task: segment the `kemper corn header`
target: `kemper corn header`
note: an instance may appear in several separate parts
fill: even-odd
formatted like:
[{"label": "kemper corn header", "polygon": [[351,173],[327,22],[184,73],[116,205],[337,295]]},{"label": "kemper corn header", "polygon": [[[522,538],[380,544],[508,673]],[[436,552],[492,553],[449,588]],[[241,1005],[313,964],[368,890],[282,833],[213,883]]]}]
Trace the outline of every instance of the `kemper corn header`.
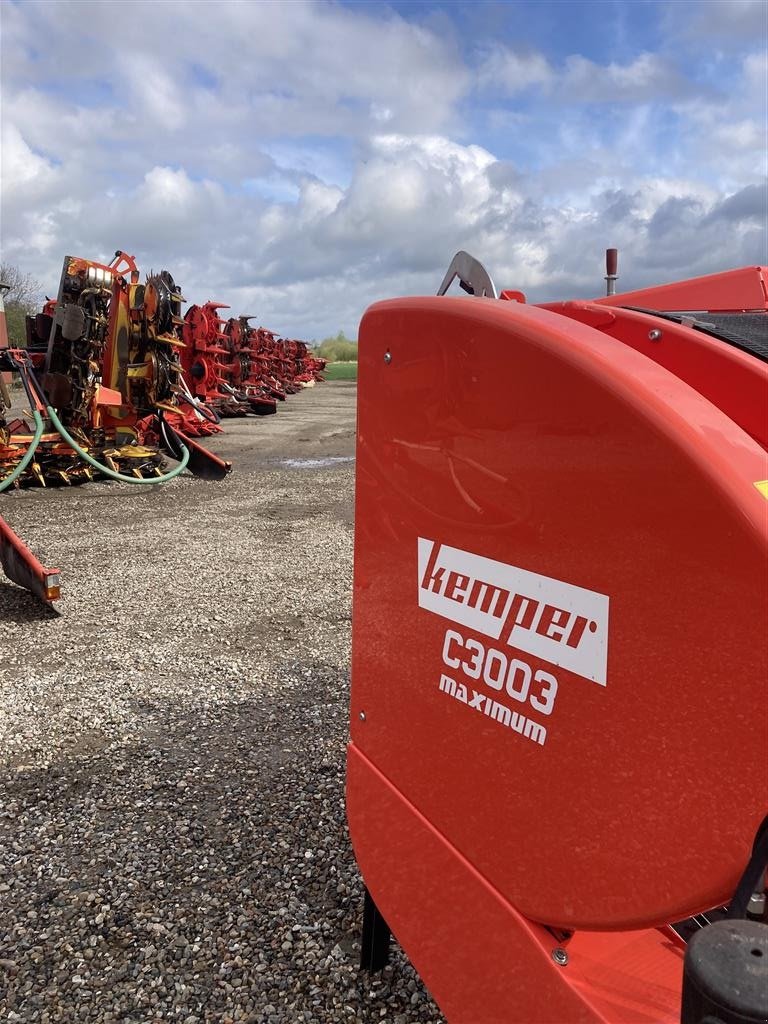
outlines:
[{"label": "kemper corn header", "polygon": [[191,306],[185,317],[182,365],[192,393],[220,416],[264,415],[276,412],[277,402],[322,378],[325,361],[310,356],[305,343],[277,338],[275,334],[262,327],[252,328],[248,315],[224,320],[218,311],[229,307],[209,301],[204,306]]},{"label": "kemper corn header", "polygon": [[[186,467],[203,476],[224,476],[230,467],[185,436],[199,432],[204,412],[184,388],[178,351],[182,346],[181,295],[169,271],[150,275],[142,285],[133,257],[118,251],[109,265],[74,257],[65,257],[57,300],[47,302],[42,313],[27,319],[27,348],[6,350],[4,365],[20,374],[34,418],[47,418],[52,429],[30,439],[12,429],[10,440],[27,461],[24,472],[41,483],[75,483],[98,475],[154,482],[172,477]],[[163,453],[182,460],[180,466],[166,475],[163,471]],[[5,451],[5,468],[23,480],[11,451]]]},{"label": "kemper corn header", "polygon": [[[754,267],[591,301],[528,305],[521,292],[497,292],[481,265],[459,253],[437,297],[392,299],[369,308],[360,329],[352,689],[347,804],[352,841],[366,886],[362,964],[371,970],[384,966],[391,929],[452,1024],[563,1024],[573,1022],[751,1022],[768,1020],[768,956],[764,872],[768,860],[766,662],[768,511],[768,270]],[[443,297],[455,276],[471,297]]]},{"label": "kemper corn header", "polygon": [[[220,479],[232,468],[192,438],[219,431],[220,413],[275,411],[275,391],[298,390],[303,380],[319,378],[323,362],[310,359],[302,343],[278,341],[265,329],[250,329],[246,318],[221,321],[216,313],[220,305],[193,306],[184,319],[181,315],[182,296],[170,272],[151,273],[142,284],[134,258],[118,250],[110,264],[66,256],[56,300],[48,300],[41,314],[27,318],[27,348],[9,348],[5,336],[0,343],[0,491],[24,484],[74,484],[102,476],[134,484],[160,484],[186,470],[209,479]],[[0,519],[0,561],[7,576],[47,601],[58,598],[58,571],[43,568],[5,522]],[[25,416],[11,415],[11,396],[2,376],[19,375],[29,409]],[[178,463],[167,471],[166,456]]]}]

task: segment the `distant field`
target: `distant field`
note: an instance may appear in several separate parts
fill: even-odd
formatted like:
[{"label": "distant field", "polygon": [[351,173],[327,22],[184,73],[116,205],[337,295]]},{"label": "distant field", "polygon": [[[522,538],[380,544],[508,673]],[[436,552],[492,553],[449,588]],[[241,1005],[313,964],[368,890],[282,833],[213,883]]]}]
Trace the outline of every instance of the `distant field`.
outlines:
[{"label": "distant field", "polygon": [[358,363],[356,362],[335,362],[329,363],[323,373],[327,380],[357,380],[357,373]]}]

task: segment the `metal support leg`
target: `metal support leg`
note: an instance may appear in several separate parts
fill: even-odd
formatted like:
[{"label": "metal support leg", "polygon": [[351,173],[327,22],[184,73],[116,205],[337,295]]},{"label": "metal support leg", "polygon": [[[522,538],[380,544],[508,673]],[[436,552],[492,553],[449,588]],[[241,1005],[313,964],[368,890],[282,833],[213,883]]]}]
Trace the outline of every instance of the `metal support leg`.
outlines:
[{"label": "metal support leg", "polygon": [[360,968],[369,972],[379,972],[388,964],[390,946],[391,932],[366,887],[364,900],[361,958],[360,963]]}]

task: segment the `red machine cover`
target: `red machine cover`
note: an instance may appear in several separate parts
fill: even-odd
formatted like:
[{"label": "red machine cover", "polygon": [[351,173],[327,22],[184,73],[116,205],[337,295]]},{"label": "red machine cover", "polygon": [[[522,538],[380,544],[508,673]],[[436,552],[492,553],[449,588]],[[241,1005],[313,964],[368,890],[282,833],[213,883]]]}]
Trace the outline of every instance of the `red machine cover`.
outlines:
[{"label": "red machine cover", "polygon": [[[670,370],[589,326],[545,309],[478,298],[416,298],[377,303],[361,326],[353,657],[352,742],[461,855],[523,915],[552,926],[609,929],[658,924],[713,906],[731,894],[765,809],[768,720],[765,714],[768,502],[756,484],[767,477],[764,450],[738,425]],[[352,820],[352,838],[358,848],[367,840]]]}]

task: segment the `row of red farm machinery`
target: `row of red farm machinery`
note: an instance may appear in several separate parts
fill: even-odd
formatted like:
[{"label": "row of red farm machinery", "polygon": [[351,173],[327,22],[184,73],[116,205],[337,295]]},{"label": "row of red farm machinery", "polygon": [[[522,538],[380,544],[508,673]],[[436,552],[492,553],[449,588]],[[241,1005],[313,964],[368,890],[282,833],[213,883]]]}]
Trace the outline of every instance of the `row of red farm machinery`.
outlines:
[{"label": "row of red farm machinery", "polygon": [[[206,479],[222,479],[232,467],[195,440],[220,431],[223,417],[272,414],[285,398],[323,379],[324,361],[313,356],[304,342],[280,338],[266,328],[253,326],[249,316],[223,317],[227,306],[210,301],[182,312],[183,297],[170,272],[150,273],[142,284],[134,257],[118,250],[108,264],[71,256],[65,257],[57,298],[46,301],[43,311],[27,318],[27,347],[9,347],[2,313],[0,322],[0,492],[23,486],[71,485],[95,479],[111,479],[138,485],[162,484],[186,470]],[[0,563],[7,577],[47,602],[59,598],[59,570],[45,568],[0,516]],[[16,414],[10,385],[18,378],[23,389],[22,410]],[[177,464],[168,470],[167,457]]]}]

